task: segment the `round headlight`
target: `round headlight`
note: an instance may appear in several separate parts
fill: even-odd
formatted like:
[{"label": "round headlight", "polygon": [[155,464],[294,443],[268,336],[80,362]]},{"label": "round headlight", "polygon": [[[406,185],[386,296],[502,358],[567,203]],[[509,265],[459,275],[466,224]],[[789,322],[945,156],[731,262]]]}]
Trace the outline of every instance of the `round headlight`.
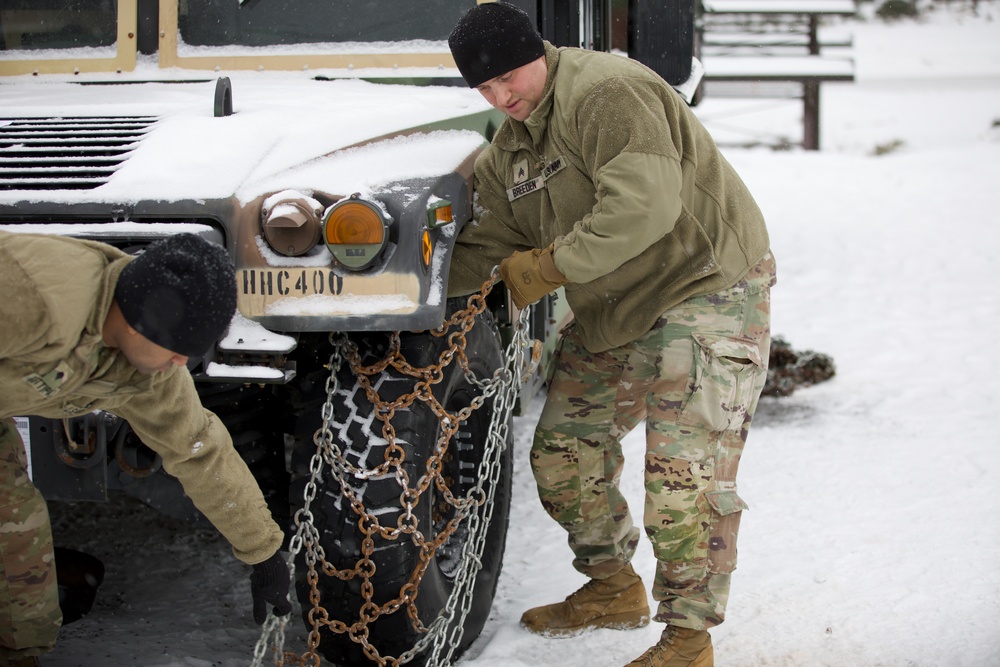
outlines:
[{"label": "round headlight", "polygon": [[321,233],[319,218],[323,207],[314,199],[289,191],[268,198],[264,203],[261,214],[263,235],[269,246],[277,253],[288,256],[300,256],[309,252],[318,244]]},{"label": "round headlight", "polygon": [[346,268],[354,270],[361,270],[371,265],[379,256],[388,243],[387,222],[381,209],[374,203],[361,199],[355,194],[336,203],[327,210],[323,222],[325,242],[332,255]]}]

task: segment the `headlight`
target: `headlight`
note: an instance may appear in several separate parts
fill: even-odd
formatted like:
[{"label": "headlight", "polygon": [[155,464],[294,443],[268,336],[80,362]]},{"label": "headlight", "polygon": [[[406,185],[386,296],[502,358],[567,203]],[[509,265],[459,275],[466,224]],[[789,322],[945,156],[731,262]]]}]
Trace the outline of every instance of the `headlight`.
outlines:
[{"label": "headlight", "polygon": [[314,199],[293,191],[284,191],[267,198],[263,204],[261,213],[263,235],[269,246],[277,253],[288,256],[301,256],[312,250],[319,241],[321,232],[319,219],[322,212],[322,205]]},{"label": "headlight", "polygon": [[381,209],[376,205],[360,198],[357,193],[336,203],[327,210],[323,223],[325,241],[331,253],[339,263],[350,270],[361,270],[367,268],[378,258],[388,241],[387,222]]}]

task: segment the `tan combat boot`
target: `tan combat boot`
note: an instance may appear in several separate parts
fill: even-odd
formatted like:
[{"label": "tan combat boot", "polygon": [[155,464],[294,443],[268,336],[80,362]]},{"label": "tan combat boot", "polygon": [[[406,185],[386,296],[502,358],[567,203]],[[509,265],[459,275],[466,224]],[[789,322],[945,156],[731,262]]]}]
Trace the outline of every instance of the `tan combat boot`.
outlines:
[{"label": "tan combat boot", "polygon": [[651,617],[645,588],[640,578],[629,564],[616,574],[606,579],[600,580],[593,579],[561,602],[531,609],[525,612],[521,619],[521,625],[530,632],[551,636],[569,636],[597,628],[630,629],[647,625]]},{"label": "tan combat boot", "polygon": [[714,652],[709,633],[705,630],[697,630],[668,626],[663,632],[660,641],[635,660],[629,663],[624,667],[714,667]]},{"label": "tan combat boot", "polygon": [[16,657],[4,658],[0,657],[0,667],[40,667],[41,664],[38,658],[34,656],[30,656],[28,657]]}]

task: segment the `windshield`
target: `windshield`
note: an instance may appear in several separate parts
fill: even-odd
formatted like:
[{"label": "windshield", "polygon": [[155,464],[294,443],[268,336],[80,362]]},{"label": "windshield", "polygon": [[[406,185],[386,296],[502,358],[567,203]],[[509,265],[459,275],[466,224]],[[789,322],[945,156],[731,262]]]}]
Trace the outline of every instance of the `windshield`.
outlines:
[{"label": "windshield", "polygon": [[0,4],[0,52],[16,56],[18,52],[37,52],[41,50],[114,47],[117,37],[117,0],[3,0]]},{"label": "windshield", "polygon": [[236,46],[251,47],[302,44],[340,44],[381,42],[444,41],[462,13],[476,4],[475,0],[314,0],[245,0],[242,4],[237,0],[187,0],[180,4],[178,23],[182,43],[191,46]]}]

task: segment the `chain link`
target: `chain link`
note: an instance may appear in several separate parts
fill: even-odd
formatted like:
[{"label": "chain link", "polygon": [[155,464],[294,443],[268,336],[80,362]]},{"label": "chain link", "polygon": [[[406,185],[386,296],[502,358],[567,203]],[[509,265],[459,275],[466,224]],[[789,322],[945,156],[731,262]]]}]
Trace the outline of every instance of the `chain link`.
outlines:
[{"label": "chain link", "polygon": [[[480,570],[511,421],[520,388],[537,369],[542,343],[529,337],[528,308],[521,311],[502,364],[491,377],[476,378],[465,352],[466,336],[486,307],[486,297],[500,279],[496,268],[479,293],[471,295],[463,308],[430,334],[446,338],[447,345],[435,364],[417,368],[402,358],[399,332],[391,334],[387,356],[365,367],[357,347],[344,333],[331,334],[330,376],[326,380],[326,400],[321,410],[322,424],[313,437],[316,450],[311,459],[301,507],[294,515],[295,532],[289,546],[289,569],[294,579],[296,556],[302,552],[309,586],[309,600],[307,649],[302,655],[284,651],[285,629],[291,615],[280,617],[269,615],[254,649],[252,667],[262,667],[270,647],[275,665],[293,664],[320,667],[318,649],[322,630],[349,636],[375,665],[395,667],[411,661],[417,656],[426,653],[425,667],[448,666],[463,637],[464,621],[472,606],[475,581]],[[340,388],[338,377],[345,359],[372,406],[387,445],[383,462],[369,469],[349,462],[333,433],[335,397]],[[360,557],[352,569],[337,568],[327,561],[311,509],[318,492],[325,468],[358,518],[357,524],[362,536]],[[455,496],[442,475],[444,459],[461,424],[491,399],[493,408],[482,460],[476,473],[476,484],[461,498]],[[405,450],[396,442],[392,419],[397,411],[409,409],[417,400],[429,407],[439,420],[440,433],[423,474],[412,487],[404,466]],[[466,523],[466,534],[452,592],[434,621],[425,627],[419,619],[416,599],[421,579],[436,553]],[[375,565],[371,558],[378,540],[397,540],[404,535],[419,548],[418,562],[396,598],[380,605],[373,602]],[[369,640],[369,625],[379,617],[395,613],[404,608],[413,627],[424,634],[418,642],[398,657],[382,656]],[[394,526],[382,526],[379,517],[369,512],[349,481],[376,478],[393,477],[399,485],[402,511]],[[363,601],[353,625],[331,619],[321,600],[319,574],[344,580],[359,579]],[[466,380],[480,390],[470,405],[452,414],[433,396],[432,387],[443,378],[444,368],[458,362]],[[422,494],[433,488],[454,511],[453,515],[432,540],[425,539],[414,511]],[[370,379],[390,368],[414,380],[413,390],[391,401],[382,400]]]}]

